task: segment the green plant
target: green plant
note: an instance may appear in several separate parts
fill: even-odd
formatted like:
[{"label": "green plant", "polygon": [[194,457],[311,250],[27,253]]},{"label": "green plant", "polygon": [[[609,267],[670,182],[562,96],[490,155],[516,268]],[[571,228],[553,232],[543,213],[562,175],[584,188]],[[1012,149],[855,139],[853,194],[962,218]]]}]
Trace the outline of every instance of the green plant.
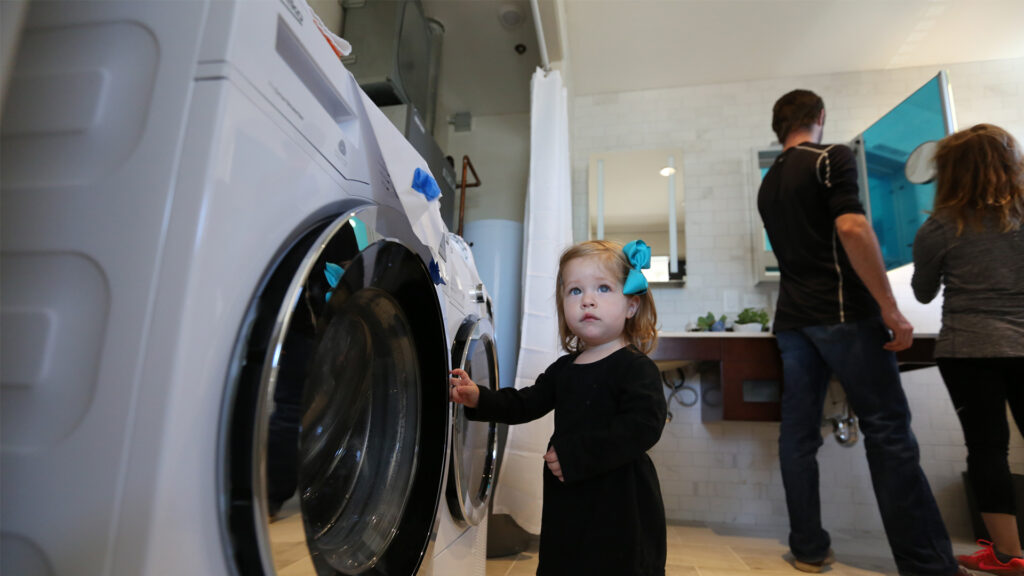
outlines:
[{"label": "green plant", "polygon": [[759,323],[766,326],[770,320],[767,312],[764,308],[756,309],[748,307],[739,313],[737,317],[736,323],[745,324]]},{"label": "green plant", "polygon": [[[709,311],[706,316],[697,318],[697,327],[699,331],[710,331],[716,322],[716,319],[712,312]],[[723,314],[717,321],[724,323],[727,317]]]}]

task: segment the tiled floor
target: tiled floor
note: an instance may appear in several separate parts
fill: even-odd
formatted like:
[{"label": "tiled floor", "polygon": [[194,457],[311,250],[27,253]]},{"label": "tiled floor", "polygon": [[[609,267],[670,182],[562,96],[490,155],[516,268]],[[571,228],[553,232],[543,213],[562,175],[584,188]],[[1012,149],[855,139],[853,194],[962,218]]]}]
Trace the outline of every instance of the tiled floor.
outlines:
[{"label": "tiled floor", "polygon": [[297,512],[295,498],[288,502],[278,518],[269,525],[269,536],[271,543],[272,554],[277,576],[299,576],[317,573],[309,556],[306,545],[306,537],[302,522],[302,516]]},{"label": "tiled floor", "polygon": [[[724,526],[717,527],[670,525],[668,529],[668,552],[666,576],[789,576],[802,573],[792,567],[784,532],[740,529]],[[833,531],[831,535],[837,560],[824,574],[835,576],[896,576],[897,574],[886,540],[878,535],[844,534]],[[526,576],[535,574],[537,563],[536,543],[528,550],[515,556],[488,559],[486,576]],[[972,553],[976,548],[974,542],[954,541],[954,552],[958,554]]]},{"label": "tiled floor", "polygon": [[[758,529],[721,525],[676,525],[668,525],[668,548],[666,576],[793,576],[802,573],[792,567],[784,529]],[[831,530],[832,544],[838,561],[823,573],[832,576],[898,576],[886,540],[879,534],[845,533]],[[315,574],[305,549],[305,537],[300,517],[291,500],[278,519],[270,525],[274,563],[280,576]],[[485,576],[534,576],[537,565],[537,547],[535,542],[524,552],[514,556],[488,559]],[[954,540],[954,553],[967,555],[977,549],[974,541]]]}]

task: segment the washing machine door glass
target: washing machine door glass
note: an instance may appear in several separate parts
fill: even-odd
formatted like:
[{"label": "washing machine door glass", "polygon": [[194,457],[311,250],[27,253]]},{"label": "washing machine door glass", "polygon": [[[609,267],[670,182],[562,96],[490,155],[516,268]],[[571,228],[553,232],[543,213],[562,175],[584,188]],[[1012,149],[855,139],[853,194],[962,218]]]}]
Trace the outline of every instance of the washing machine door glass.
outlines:
[{"label": "washing machine door glass", "polygon": [[231,501],[227,516],[235,560],[241,574],[274,574],[280,571],[297,574],[415,574],[427,546],[443,474],[447,395],[443,321],[430,275],[420,258],[402,244],[380,237],[375,230],[378,209],[370,207],[308,232],[278,264],[255,301],[240,347],[237,391],[230,420],[227,483]]},{"label": "washing machine door glass", "polygon": [[[453,439],[446,496],[452,516],[460,524],[477,525],[485,516],[494,476],[497,451],[497,428],[495,423],[470,421],[466,417],[462,406],[453,404]],[[471,315],[461,326],[452,347],[452,365],[466,370],[472,380],[479,386],[498,390],[497,352],[493,338],[493,329],[489,321]]]},{"label": "washing machine door glass", "polygon": [[[382,556],[395,533],[408,500],[415,473],[414,463],[420,412],[418,363],[409,322],[395,298],[382,289],[368,287],[347,295],[336,294],[321,319],[323,333],[317,340],[301,397],[302,415],[299,428],[297,482],[306,536],[329,565],[347,574],[359,574]],[[365,265],[361,254],[345,272],[362,273]]]}]

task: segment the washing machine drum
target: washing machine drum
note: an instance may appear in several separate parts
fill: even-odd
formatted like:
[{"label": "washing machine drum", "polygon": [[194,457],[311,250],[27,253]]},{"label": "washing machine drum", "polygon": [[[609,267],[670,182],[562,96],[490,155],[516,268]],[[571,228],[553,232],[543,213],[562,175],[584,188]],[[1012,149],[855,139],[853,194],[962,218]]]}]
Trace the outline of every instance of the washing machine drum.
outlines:
[{"label": "washing machine drum", "polygon": [[440,496],[449,421],[447,410],[447,367],[443,320],[430,274],[420,258],[401,243],[376,237],[376,208],[310,230],[276,266],[254,303],[236,355],[237,373],[229,407],[224,486],[231,499],[225,515],[233,559],[240,574],[357,574],[415,574],[427,548]]},{"label": "washing machine drum", "polygon": [[[490,496],[495,474],[498,441],[496,424],[492,422],[478,422],[467,420],[462,405],[453,405],[452,443],[446,497],[452,517],[460,525],[476,525],[486,516],[488,500]],[[493,328],[489,320],[470,315],[461,325],[452,347],[452,366],[464,369],[478,386],[488,387],[496,391],[499,387],[496,345],[493,338]]]}]

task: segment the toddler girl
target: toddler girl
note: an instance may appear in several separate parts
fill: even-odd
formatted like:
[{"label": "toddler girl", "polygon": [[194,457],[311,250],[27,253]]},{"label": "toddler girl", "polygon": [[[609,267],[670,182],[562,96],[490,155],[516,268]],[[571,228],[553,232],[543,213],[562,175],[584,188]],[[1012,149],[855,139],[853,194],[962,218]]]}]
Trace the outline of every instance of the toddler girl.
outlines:
[{"label": "toddler girl", "polygon": [[657,314],[641,268],[649,267],[650,249],[639,239],[625,246],[608,241],[590,241],[572,246],[561,256],[556,285],[556,299],[561,343],[568,354],[557,359],[529,388],[492,390],[476,386],[463,369],[452,370],[450,398],[467,407],[468,418],[516,424],[534,420],[554,409],[554,430],[545,456],[543,513],[537,575],[577,574],[619,576],[664,576],[666,557],[666,521],[657,473],[647,452],[659,439],[666,420],[667,407],[657,366],[645,355],[655,347]]}]

